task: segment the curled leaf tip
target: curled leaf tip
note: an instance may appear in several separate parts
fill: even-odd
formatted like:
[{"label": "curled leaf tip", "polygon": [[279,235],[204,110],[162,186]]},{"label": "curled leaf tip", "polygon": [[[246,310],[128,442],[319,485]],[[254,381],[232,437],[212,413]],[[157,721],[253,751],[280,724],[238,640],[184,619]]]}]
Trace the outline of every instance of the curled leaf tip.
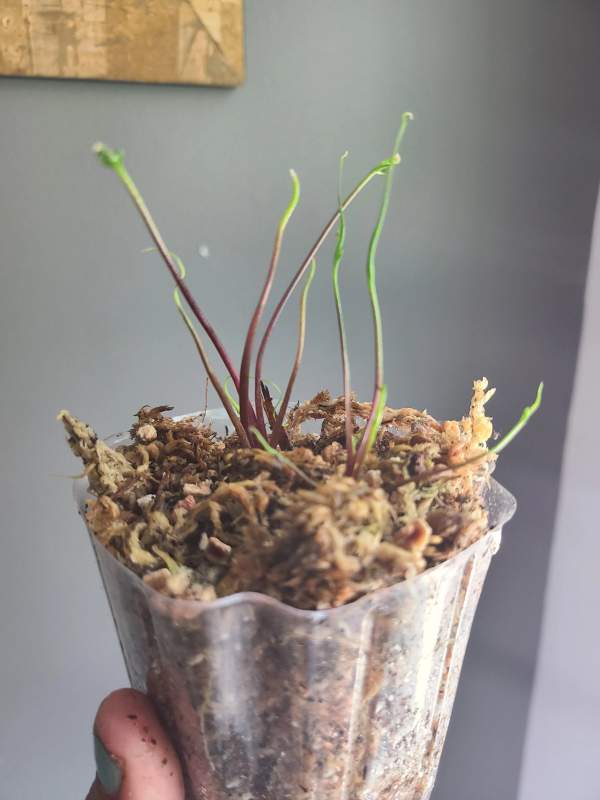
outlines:
[{"label": "curled leaf tip", "polygon": [[101,142],[96,142],[93,146],[92,150],[97,156],[103,165],[112,168],[122,164],[124,152],[120,150],[114,150],[108,147]]},{"label": "curled leaf tip", "polygon": [[414,114],[412,112],[408,111],[403,113],[403,118],[408,121],[413,121],[415,118]]},{"label": "curled leaf tip", "polygon": [[524,414],[527,414],[528,417],[535,413],[540,407],[542,402],[543,392],[544,388],[544,384],[542,380],[539,384],[537,389],[536,396],[533,403],[525,409]]},{"label": "curled leaf tip", "polygon": [[524,409],[522,416],[527,419],[541,407],[544,386],[544,382],[540,382],[537,389],[535,398],[532,404]]},{"label": "curled leaf tip", "polygon": [[541,403],[544,387],[544,383],[543,381],[539,383],[535,401],[535,404],[539,405]]},{"label": "curled leaf tip", "polygon": [[285,226],[299,201],[300,191],[300,181],[297,172],[292,168],[290,168],[289,173],[293,184],[292,197],[290,204],[284,213],[282,220],[285,220],[284,225]]},{"label": "curled leaf tip", "polygon": [[292,180],[293,187],[292,190],[292,197],[289,204],[280,220],[279,227],[279,235],[282,235],[299,201],[300,193],[300,182],[297,174],[294,169],[290,169],[289,174]]}]

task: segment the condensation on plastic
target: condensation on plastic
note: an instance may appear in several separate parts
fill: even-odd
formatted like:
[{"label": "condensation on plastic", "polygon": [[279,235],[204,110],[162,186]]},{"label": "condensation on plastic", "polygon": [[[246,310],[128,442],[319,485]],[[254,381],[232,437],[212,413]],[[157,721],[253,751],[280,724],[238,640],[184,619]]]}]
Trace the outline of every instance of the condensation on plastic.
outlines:
[{"label": "condensation on plastic", "polygon": [[[494,481],[487,496],[492,529],[486,536],[448,561],[409,580],[375,592],[345,606],[325,611],[300,611],[258,593],[238,594],[209,603],[168,598],[149,588],[91,536],[132,685],[150,693],[173,738],[187,774],[188,800],[428,800],[432,791],[473,617],[492,555],[499,549],[502,525],[515,513],[515,499]],[[222,414],[214,411],[210,416],[217,431],[224,424]],[[81,510],[87,493],[82,481],[76,491]]]}]

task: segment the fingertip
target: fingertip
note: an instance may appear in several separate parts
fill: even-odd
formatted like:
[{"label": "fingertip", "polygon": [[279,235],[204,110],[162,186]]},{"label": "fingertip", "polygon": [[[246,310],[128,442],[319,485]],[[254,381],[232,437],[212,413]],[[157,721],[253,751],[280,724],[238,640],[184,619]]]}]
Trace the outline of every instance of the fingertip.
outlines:
[{"label": "fingertip", "polygon": [[129,800],[184,800],[183,778],[178,758],[147,697],[142,693],[132,689],[121,689],[111,693],[100,705],[94,724],[94,732],[106,750],[122,767],[123,777],[117,797],[125,797]]},{"label": "fingertip", "polygon": [[106,721],[120,715],[126,708],[131,711],[134,707],[138,710],[144,709],[146,712],[153,713],[153,709],[147,697],[143,693],[131,688],[122,688],[112,692],[104,698],[99,707],[95,718],[94,727],[105,725]]}]

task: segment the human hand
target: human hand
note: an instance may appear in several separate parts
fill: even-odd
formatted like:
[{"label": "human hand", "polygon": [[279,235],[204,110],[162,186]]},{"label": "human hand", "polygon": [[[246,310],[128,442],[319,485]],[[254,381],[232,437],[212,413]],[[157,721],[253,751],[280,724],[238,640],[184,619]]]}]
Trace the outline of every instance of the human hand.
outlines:
[{"label": "human hand", "polygon": [[173,747],[160,723],[148,698],[140,692],[130,689],[121,689],[110,694],[100,705],[94,724],[94,740],[97,774],[86,800],[184,800],[185,794],[181,768]]}]

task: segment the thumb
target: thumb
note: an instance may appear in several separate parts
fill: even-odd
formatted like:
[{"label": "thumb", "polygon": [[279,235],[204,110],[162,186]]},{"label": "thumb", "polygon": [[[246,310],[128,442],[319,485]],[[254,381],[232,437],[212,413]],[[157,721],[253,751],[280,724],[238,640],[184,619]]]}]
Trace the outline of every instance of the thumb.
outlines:
[{"label": "thumb", "polygon": [[94,725],[94,743],[97,771],[96,780],[89,793],[87,800],[184,800],[184,788],[181,768],[173,747],[158,720],[150,701],[142,693],[129,689],[123,689],[112,693],[100,705]]}]

